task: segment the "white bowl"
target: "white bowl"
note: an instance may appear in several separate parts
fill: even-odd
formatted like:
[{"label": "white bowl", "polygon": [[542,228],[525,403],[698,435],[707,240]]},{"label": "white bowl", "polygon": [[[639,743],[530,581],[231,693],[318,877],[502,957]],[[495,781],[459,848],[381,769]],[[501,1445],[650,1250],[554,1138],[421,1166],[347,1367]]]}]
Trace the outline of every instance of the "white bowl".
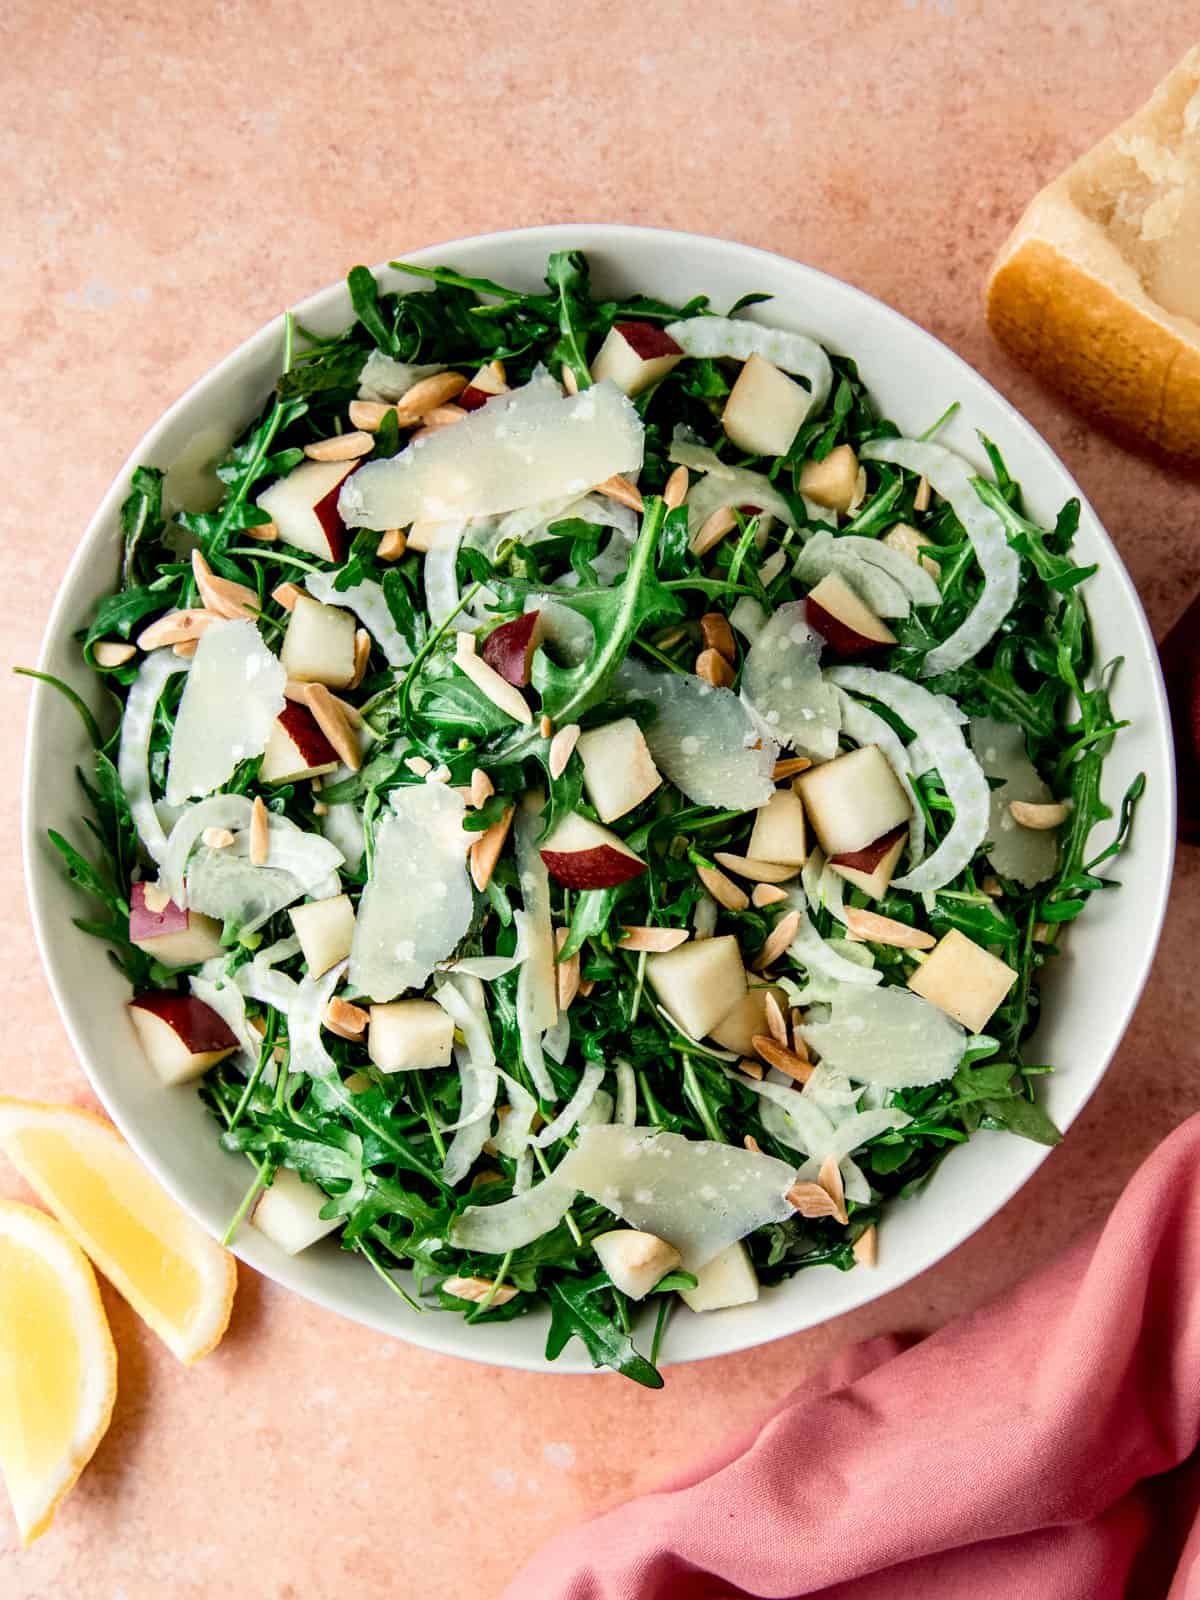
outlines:
[{"label": "white bowl", "polygon": [[[940,437],[985,467],[976,428],[999,445],[1034,517],[1048,521],[1079,488],[1042,439],[990,385],[932,336],[862,291],[774,254],[711,238],[617,225],[566,225],[493,234],[426,249],[409,257],[532,289],[539,287],[550,250],[585,249],[599,290],[682,300],[702,290],[722,309],[750,290],[776,297],[751,316],[810,332],[835,352],[851,355],[884,414],[906,431],[921,432],[954,400],[962,407]],[[1165,908],[1174,846],[1174,787],[1166,701],[1152,638],[1132,583],[1095,514],[1085,501],[1077,548],[1081,562],[1101,564],[1087,591],[1101,661],[1124,656],[1114,693],[1118,714],[1131,720],[1105,770],[1105,795],[1115,803],[1138,770],[1149,779],[1130,847],[1120,862],[1121,891],[1096,896],[1050,970],[1044,1018],[1030,1057],[1055,1063],[1059,1071],[1044,1083],[1044,1104],[1065,1130],[1094,1091],[1126,1027],[1151,965]],[[71,924],[82,909],[79,893],[61,875],[44,831],[52,825],[81,843],[80,798],[71,773],[87,752],[75,713],[55,692],[39,684],[33,691],[24,796],[23,832],[30,902],[40,950],[67,1029],[94,1089],[121,1131],[168,1190],[214,1235],[221,1236],[248,1182],[246,1162],[219,1151],[214,1125],[193,1090],[161,1088],[143,1062],[124,1011],[127,988],[100,945]],[[672,1363],[725,1354],[801,1330],[885,1294],[935,1263],[993,1216],[1031,1176],[1049,1152],[1011,1135],[981,1133],[948,1160],[924,1194],[890,1209],[878,1267],[872,1271],[807,1270],[750,1306],[701,1317],[681,1310],[669,1324],[663,1356]],[[231,434],[255,416],[279,369],[283,320],[278,318],[228,357],[179,400],[136,447],[86,531],[54,605],[40,665],[97,701],[72,636],[117,577],[119,512],[131,469],[142,462],[166,467],[200,429],[226,423]],[[360,1260],[328,1243],[290,1259],[249,1226],[234,1245],[241,1258],[280,1283],[354,1320],[442,1353],[531,1370],[577,1372],[592,1370],[577,1343],[555,1364],[544,1361],[545,1316],[469,1328],[454,1314],[413,1314]],[[352,318],[348,295],[338,283],[297,307],[299,322],[321,334],[341,330]],[[384,268],[384,287],[414,287],[415,280]]]}]

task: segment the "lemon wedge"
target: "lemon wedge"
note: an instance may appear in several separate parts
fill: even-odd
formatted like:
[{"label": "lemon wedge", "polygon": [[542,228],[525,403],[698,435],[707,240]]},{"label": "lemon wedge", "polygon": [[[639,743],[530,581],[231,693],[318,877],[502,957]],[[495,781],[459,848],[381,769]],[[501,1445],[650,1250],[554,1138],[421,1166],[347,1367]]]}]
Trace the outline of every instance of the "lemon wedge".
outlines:
[{"label": "lemon wedge", "polygon": [[80,1108],[0,1097],[0,1147],[41,1199],[101,1271],[183,1364],[191,1365],[214,1348],[228,1325],[236,1282],[236,1260],[210,1238],[159,1186],[108,1122]]},{"label": "lemon wedge", "polygon": [[23,1546],[27,1547],[48,1528],[59,1504],[75,1483],[109,1426],[116,1392],[116,1354],[92,1269],[83,1253],[59,1224],[39,1211],[11,1202],[0,1201],[0,1469],[9,1493]]}]

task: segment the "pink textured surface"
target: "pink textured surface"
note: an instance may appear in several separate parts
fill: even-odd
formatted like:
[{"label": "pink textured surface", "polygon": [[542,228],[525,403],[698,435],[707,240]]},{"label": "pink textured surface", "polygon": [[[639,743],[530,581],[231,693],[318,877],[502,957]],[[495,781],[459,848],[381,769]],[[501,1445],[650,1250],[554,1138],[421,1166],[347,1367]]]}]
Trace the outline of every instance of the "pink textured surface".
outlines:
[{"label": "pink textured surface", "polygon": [[[1000,354],[981,323],[979,290],[988,260],[1030,193],[1139,100],[1193,40],[1194,12],[1180,0],[1162,0],[1153,27],[1120,0],[996,6],[980,0],[852,0],[846,5],[728,3],[561,7],[547,0],[427,9],[268,0],[213,8],[11,2],[3,20],[10,226],[0,263],[0,333],[9,385],[10,485],[3,514],[5,663],[28,662],[77,535],[132,442],[186,385],[276,310],[362,261],[487,228],[586,218],[654,223],[744,239],[804,259],[861,285],[931,328],[992,379],[1062,453],[1116,538],[1161,636],[1200,584],[1194,487],[1100,438]],[[768,1407],[848,1342],[884,1330],[928,1330],[1005,1287],[1103,1213],[1142,1156],[1195,1106],[1200,862],[1184,854],[1158,969],[1113,1071],[1062,1149],[1003,1215],[932,1273],[854,1316],[756,1352],[673,1372],[657,1397],[612,1378],[544,1378],[466,1367],[389,1342],[294,1300],[245,1272],[230,1337],[199,1369],[183,1373],[111,1294],[122,1384],[115,1426],[52,1534],[23,1556],[0,1510],[0,1592],[9,1600],[86,1592],[97,1597],[418,1594],[430,1600],[495,1592],[546,1534],[678,1468]],[[0,1092],[88,1098],[36,965],[23,904],[15,808],[26,686],[0,679],[0,724],[11,765],[0,876],[0,1002],[11,1022],[0,1044]]]}]

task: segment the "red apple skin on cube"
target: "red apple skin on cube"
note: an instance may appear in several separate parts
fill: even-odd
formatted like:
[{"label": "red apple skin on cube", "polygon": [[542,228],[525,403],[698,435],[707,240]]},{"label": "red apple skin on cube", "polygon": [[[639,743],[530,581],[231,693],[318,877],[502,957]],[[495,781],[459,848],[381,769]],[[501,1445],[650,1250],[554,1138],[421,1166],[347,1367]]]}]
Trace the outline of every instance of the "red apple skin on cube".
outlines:
[{"label": "red apple skin on cube", "polygon": [[841,576],[831,572],[818,583],[806,598],[806,621],[823,636],[835,654],[846,659],[896,643],[895,635],[859,598]]},{"label": "red apple skin on cube", "polygon": [[343,564],[347,558],[349,543],[347,531],[338,511],[338,500],[341,490],[340,484],[323,497],[314,507],[314,513],[328,540],[330,551],[329,560],[335,564]]},{"label": "red apple skin on cube", "polygon": [[622,322],[613,324],[591,366],[591,374],[595,382],[611,381],[630,397],[636,395],[666,375],[683,358],[683,350],[664,329],[653,324],[640,322]]},{"label": "red apple skin on cube", "polygon": [[130,901],[129,941],[152,956],[164,966],[177,967],[197,965],[222,953],[220,924],[213,919],[179,907],[170,899],[160,912],[147,907],[145,900],[147,886],[143,881],[132,885]]},{"label": "red apple skin on cube", "polygon": [[634,353],[644,360],[651,360],[669,356],[678,357],[683,354],[682,347],[661,325],[638,321],[626,321],[613,324]]},{"label": "red apple skin on cube", "polygon": [[872,898],[879,899],[886,893],[902,853],[909,831],[907,825],[901,824],[859,851],[851,852],[829,858],[829,865],[848,881]]},{"label": "red apple skin on cube", "polygon": [[638,877],[646,871],[646,863],[631,850],[610,830],[573,812],[559,824],[539,852],[550,875],[566,887],[578,889],[595,889],[613,887]]},{"label": "red apple skin on cube", "polygon": [[509,386],[495,371],[492,364],[485,364],[477,372],[462,392],[453,401],[460,409],[471,411],[479,409],[490,399],[499,394],[509,392]]},{"label": "red apple skin on cube", "polygon": [[481,653],[483,660],[510,684],[523,689],[530,683],[533,656],[540,639],[538,625],[541,614],[535,609],[499,626],[485,639]]},{"label": "red apple skin on cube", "polygon": [[326,775],[336,770],[340,760],[307,706],[288,700],[267,740],[259,772],[260,781],[269,784],[283,784]]},{"label": "red apple skin on cube", "polygon": [[131,1021],[150,1065],[166,1085],[173,1086],[194,1080],[238,1048],[238,1041],[224,1020],[209,1006],[195,997],[168,991],[153,991],[136,996],[128,1003]]},{"label": "red apple skin on cube", "polygon": [[310,460],[301,463],[287,476],[270,485],[254,502],[275,522],[279,536],[284,542],[315,556],[340,564],[345,560],[349,542],[348,535],[338,511],[338,500],[343,482],[362,462],[323,462]]}]

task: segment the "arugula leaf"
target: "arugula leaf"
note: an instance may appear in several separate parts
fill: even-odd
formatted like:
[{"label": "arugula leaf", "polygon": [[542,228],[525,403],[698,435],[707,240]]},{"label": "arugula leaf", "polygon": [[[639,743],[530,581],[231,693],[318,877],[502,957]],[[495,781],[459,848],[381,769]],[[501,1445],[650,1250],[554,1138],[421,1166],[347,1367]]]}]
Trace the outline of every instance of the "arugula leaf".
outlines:
[{"label": "arugula leaf", "polygon": [[602,1296],[613,1294],[612,1285],[603,1272],[583,1281],[569,1276],[551,1280],[548,1286],[551,1320],[545,1350],[547,1360],[555,1360],[572,1336],[578,1336],[585,1344],[594,1366],[611,1368],[647,1388],[662,1388],[664,1380],[658,1370],[636,1351],[631,1340],[602,1304]]},{"label": "arugula leaf", "polygon": [[362,326],[384,354],[396,358],[399,353],[393,331],[388,328],[381,313],[379,291],[375,278],[368,268],[362,265],[357,265],[351,269],[347,277],[347,284],[352,304]]}]

